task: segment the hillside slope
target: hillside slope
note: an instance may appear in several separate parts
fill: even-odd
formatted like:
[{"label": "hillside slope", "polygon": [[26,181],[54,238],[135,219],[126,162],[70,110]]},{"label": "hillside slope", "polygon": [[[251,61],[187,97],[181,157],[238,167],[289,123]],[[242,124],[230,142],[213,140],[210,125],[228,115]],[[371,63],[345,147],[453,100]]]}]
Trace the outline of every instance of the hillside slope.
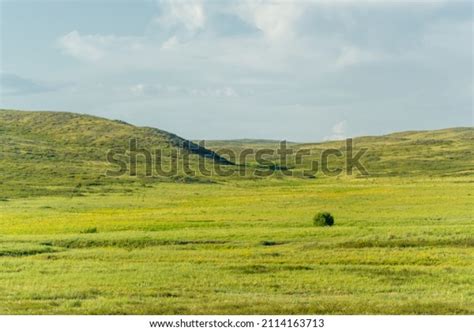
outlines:
[{"label": "hillside slope", "polygon": [[230,163],[215,153],[173,134],[153,128],[133,126],[124,122],[105,119],[94,116],[60,112],[34,112],[7,110],[0,110],[0,181],[1,195],[5,197],[68,192],[72,195],[81,191],[102,191],[112,189],[105,184],[116,183],[120,185],[141,184],[156,180],[190,181],[203,179],[198,176],[191,176],[184,172],[182,162],[177,163],[179,170],[168,178],[155,178],[145,177],[145,157],[137,156],[137,177],[131,177],[126,174],[120,177],[105,177],[106,170],[114,170],[114,166],[107,162],[107,153],[111,150],[119,151],[118,159],[126,157],[124,152],[129,150],[130,139],[136,139],[138,148],[144,148],[151,152],[159,149],[162,153],[162,163],[171,166],[171,160],[179,155],[188,155],[190,168],[196,168],[200,158],[225,165]]},{"label": "hillside slope", "polygon": [[[363,149],[367,149],[359,160],[371,177],[390,176],[466,176],[474,174],[474,128],[452,128],[439,130],[401,132],[380,136],[374,136],[358,137],[353,139],[353,156]],[[302,164],[296,164],[295,159],[290,157],[286,166],[296,172],[311,169],[314,161],[321,167],[322,152],[326,150],[338,149],[345,155],[346,151],[346,140],[317,143],[309,143],[301,144],[287,143],[288,148],[292,150],[294,155],[304,149],[309,151],[310,155],[304,157]],[[225,149],[231,148],[237,153],[242,150],[243,146],[232,141],[212,141],[205,146],[212,149],[218,153]],[[345,167],[345,156],[337,157],[331,156],[329,160],[329,168]],[[281,167],[281,162],[278,156],[266,158]],[[277,142],[259,147],[269,148],[276,151],[278,147]],[[249,148],[260,144],[250,143]],[[356,170],[355,175],[359,175]]]}]

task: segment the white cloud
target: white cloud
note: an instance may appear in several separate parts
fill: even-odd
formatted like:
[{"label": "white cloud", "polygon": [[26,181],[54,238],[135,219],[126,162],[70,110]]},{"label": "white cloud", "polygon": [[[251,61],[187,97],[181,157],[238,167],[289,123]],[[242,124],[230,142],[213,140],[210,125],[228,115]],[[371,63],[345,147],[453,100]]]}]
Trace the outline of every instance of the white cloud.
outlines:
[{"label": "white cloud", "polygon": [[238,94],[233,88],[229,87],[226,87],[222,88],[218,88],[214,89],[210,88],[206,89],[191,89],[190,92],[191,95],[205,97],[236,97],[239,95]]},{"label": "white cloud", "polygon": [[182,96],[205,97],[216,97],[221,98],[234,97],[238,97],[239,95],[233,87],[220,87],[196,88],[172,85],[150,84],[139,83],[129,87],[128,90],[134,97],[141,97],[145,96],[149,97],[158,96]]},{"label": "white cloud", "polygon": [[138,84],[131,86],[129,89],[132,95],[137,96],[143,96],[145,93],[145,85],[143,84]]},{"label": "white cloud", "polygon": [[303,13],[308,4],[307,2],[273,1],[271,0],[245,0],[234,5],[233,9],[243,20],[261,30],[265,36],[270,40],[279,40],[277,39],[292,37],[294,33],[294,27],[302,13]]},{"label": "white cloud", "polygon": [[168,39],[162,44],[161,49],[166,50],[170,50],[176,48],[179,44],[179,40],[177,36],[173,36]]},{"label": "white cloud", "polygon": [[[373,52],[351,44],[346,40],[321,35],[315,36],[301,28],[299,20],[314,3],[309,1],[299,3],[284,1],[258,0],[247,0],[204,7],[201,0],[177,1],[159,0],[161,14],[154,20],[160,25],[156,35],[135,37],[108,35],[82,35],[75,30],[59,38],[58,44],[64,53],[82,61],[97,62],[107,57],[107,61],[102,61],[102,65],[139,68],[144,69],[158,69],[181,62],[180,69],[189,66],[194,71],[201,69],[203,60],[210,65],[218,64],[241,68],[245,70],[256,70],[270,72],[289,72],[301,69],[295,67],[304,66],[308,61],[316,63],[311,70],[320,71],[340,70],[359,63],[369,62],[378,58]],[[230,38],[205,33],[201,34],[195,33],[206,28],[206,20],[210,20],[220,13],[225,13],[239,18],[262,32],[261,34],[253,32],[243,36]],[[163,51],[177,50],[178,46],[181,51],[167,54]],[[199,65],[193,64],[200,61]],[[338,24],[337,19],[333,23]]]},{"label": "white cloud", "polygon": [[345,120],[338,123],[333,126],[332,130],[334,134],[338,134],[340,135],[345,134],[346,129],[347,125],[347,123]]},{"label": "white cloud", "polygon": [[182,26],[187,30],[191,32],[194,32],[204,27],[206,22],[206,17],[202,1],[198,0],[159,0],[158,3],[162,9],[162,14],[155,18],[155,21],[162,26],[168,28],[174,28]]},{"label": "white cloud", "polygon": [[78,31],[74,30],[57,39],[57,46],[61,49],[63,53],[83,61],[92,62],[96,62],[102,59],[112,51],[130,51],[137,52],[142,51],[144,46],[142,42],[143,38],[122,36],[93,34],[95,35],[81,35]]},{"label": "white cloud", "polygon": [[104,56],[104,51],[97,47],[97,37],[90,36],[83,37],[75,30],[59,38],[58,44],[64,53],[76,58],[83,60],[90,61],[96,61],[100,59]]},{"label": "white cloud", "polygon": [[334,140],[342,140],[347,138],[347,132],[346,134],[347,127],[347,123],[344,119],[343,121],[336,123],[332,128],[332,134],[328,136],[325,136],[324,139],[325,141]]}]

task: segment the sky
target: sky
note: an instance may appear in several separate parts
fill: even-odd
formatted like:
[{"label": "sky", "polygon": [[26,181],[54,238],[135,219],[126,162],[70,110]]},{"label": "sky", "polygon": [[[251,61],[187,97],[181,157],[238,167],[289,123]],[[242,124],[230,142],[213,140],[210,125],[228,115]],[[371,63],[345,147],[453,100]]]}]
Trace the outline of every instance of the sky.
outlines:
[{"label": "sky", "polygon": [[267,138],[306,142],[366,135],[377,135],[398,131],[473,126],[473,5],[471,1],[324,0],[287,1],[249,0],[234,1],[176,0],[78,0],[48,1],[0,0],[0,108],[76,112],[123,120],[136,125],[157,127],[191,139]]}]

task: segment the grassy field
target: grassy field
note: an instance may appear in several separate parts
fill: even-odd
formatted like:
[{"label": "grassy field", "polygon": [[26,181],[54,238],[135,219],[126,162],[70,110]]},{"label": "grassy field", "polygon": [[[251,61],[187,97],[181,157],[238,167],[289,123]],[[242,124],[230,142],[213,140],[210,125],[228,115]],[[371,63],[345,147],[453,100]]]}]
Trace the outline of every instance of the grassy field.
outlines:
[{"label": "grassy field", "polygon": [[[246,164],[229,164],[219,156],[219,149],[224,148],[238,152],[248,148],[276,148],[278,142],[261,140],[211,141],[208,147],[217,154],[164,131],[86,115],[64,113],[0,110],[0,314],[361,314],[474,314],[474,129],[468,128],[405,132],[376,137],[354,138],[354,150],[368,149],[361,161],[370,175],[352,174],[329,177],[322,174],[300,175],[330,147],[346,152],[343,141],[308,144],[291,143],[293,150],[307,149],[312,153],[300,164],[289,162],[288,169],[296,171],[294,178],[277,175],[259,179],[251,173],[260,166],[252,155]],[[228,169],[244,170],[243,176],[190,175],[181,169],[173,176],[106,176],[106,171],[114,167],[105,159],[108,151],[115,148],[126,149],[131,138],[140,139],[140,147],[164,150],[163,161],[179,159],[180,165],[188,164],[196,169],[202,160],[217,162]],[[335,216],[335,227],[314,227],[312,217],[323,210]],[[343,158],[331,159],[330,168],[343,166]],[[140,158],[137,169],[142,171],[147,162]],[[126,161],[131,151],[120,156]],[[181,160],[182,155],[189,156],[188,161]],[[278,167],[278,157],[271,159]]]},{"label": "grassy field", "polygon": [[[474,314],[474,236],[472,179],[464,177],[445,178],[391,178],[239,181],[220,184],[194,184],[160,183],[126,193],[92,194],[76,197],[35,197],[0,201],[0,314],[265,314]],[[332,228],[313,227],[311,218],[317,211],[332,211],[337,223]]]}]

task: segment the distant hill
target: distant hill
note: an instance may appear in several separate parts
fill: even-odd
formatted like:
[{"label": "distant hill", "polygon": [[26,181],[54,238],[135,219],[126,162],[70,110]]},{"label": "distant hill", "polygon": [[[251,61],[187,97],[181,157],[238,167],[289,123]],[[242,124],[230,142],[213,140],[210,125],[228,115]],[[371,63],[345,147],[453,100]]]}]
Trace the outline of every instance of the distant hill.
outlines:
[{"label": "distant hill", "polygon": [[[281,140],[263,139],[233,139],[231,140],[205,140],[205,146],[210,149],[217,148],[258,148],[279,147]],[[294,145],[299,144],[295,142],[286,141],[287,145]]]},{"label": "distant hill", "polygon": [[[205,140],[204,142],[200,141],[199,143],[203,143],[206,148],[216,151],[221,151],[225,156],[227,150],[232,150],[236,155],[240,155],[245,150],[251,149],[255,151],[260,150],[267,149],[278,150],[280,146],[281,141],[277,140],[263,139],[235,139],[231,140]],[[247,163],[255,163],[255,154],[247,156]],[[286,141],[287,146],[294,146],[298,143]],[[235,163],[240,163],[238,157],[235,161]]]},{"label": "distant hill", "polygon": [[[437,130],[399,132],[381,136],[374,136],[358,137],[353,139],[354,150],[365,148],[368,149],[361,160],[371,177],[382,176],[466,176],[474,174],[474,128],[453,128]],[[309,144],[299,145],[294,148],[309,148],[315,156],[323,150],[329,148],[343,148],[344,142],[338,142],[329,142],[318,144]]]},{"label": "distant hill", "polygon": [[[474,174],[474,129],[470,127],[462,127],[439,130],[399,132],[381,136],[373,136],[357,137],[353,139],[354,156],[360,149],[367,149],[361,158],[361,162],[372,177],[389,176],[468,176]],[[346,144],[345,140],[316,143],[287,144],[296,153],[300,150],[305,149],[310,151],[310,155],[305,157],[300,165],[291,162],[288,164],[289,168],[296,170],[310,169],[312,162],[321,160],[321,155],[324,150],[337,149],[345,152]],[[240,152],[243,148],[242,144],[238,144],[234,141],[212,141],[205,146],[218,152],[224,148],[230,148]],[[329,161],[330,168],[342,167],[344,158],[331,157]],[[277,148],[278,142],[263,144],[250,141],[249,146],[258,145],[265,148]],[[278,165],[280,160],[276,157],[268,158]]]},{"label": "distant hill", "polygon": [[[170,133],[154,128],[134,126],[124,122],[87,115],[59,112],[35,112],[8,110],[0,110],[0,199],[21,196],[56,194],[75,196],[82,194],[132,191],[136,187],[162,181],[195,182],[211,182],[256,177],[247,172],[242,176],[225,177],[202,173],[190,174],[185,168],[197,169],[203,160],[212,165],[218,163],[225,168],[253,170],[272,166],[257,165],[252,155],[243,164],[237,159],[234,164],[228,160],[225,150],[232,150],[238,153],[247,148],[276,150],[279,146],[279,141],[246,139],[226,141],[207,141],[204,147]],[[354,153],[363,148],[367,149],[361,160],[371,177],[390,176],[470,176],[474,174],[474,128],[453,128],[444,130],[403,132],[380,136],[354,138]],[[104,175],[107,170],[115,170],[116,166],[107,161],[107,153],[111,150],[121,151],[116,160],[127,160],[130,152],[124,153],[128,148],[131,139],[137,139],[138,147],[153,151],[157,149],[162,151],[161,163],[168,165],[177,159],[178,172],[170,176],[145,176],[146,161],[144,157],[138,157],[137,176],[130,176],[128,172],[118,177]],[[285,166],[294,170],[296,177],[308,178],[321,177],[321,172],[311,176],[303,174],[315,161],[319,161],[324,150],[335,148],[345,152],[345,141],[333,141],[320,143],[288,143],[288,147],[296,152],[305,148],[311,154],[303,158],[302,164],[296,164],[293,159]],[[330,168],[343,166],[344,158],[330,158]],[[282,168],[278,157],[267,157],[278,170]],[[183,161],[178,155],[187,155],[187,161]],[[354,177],[361,175],[355,171]]]}]

